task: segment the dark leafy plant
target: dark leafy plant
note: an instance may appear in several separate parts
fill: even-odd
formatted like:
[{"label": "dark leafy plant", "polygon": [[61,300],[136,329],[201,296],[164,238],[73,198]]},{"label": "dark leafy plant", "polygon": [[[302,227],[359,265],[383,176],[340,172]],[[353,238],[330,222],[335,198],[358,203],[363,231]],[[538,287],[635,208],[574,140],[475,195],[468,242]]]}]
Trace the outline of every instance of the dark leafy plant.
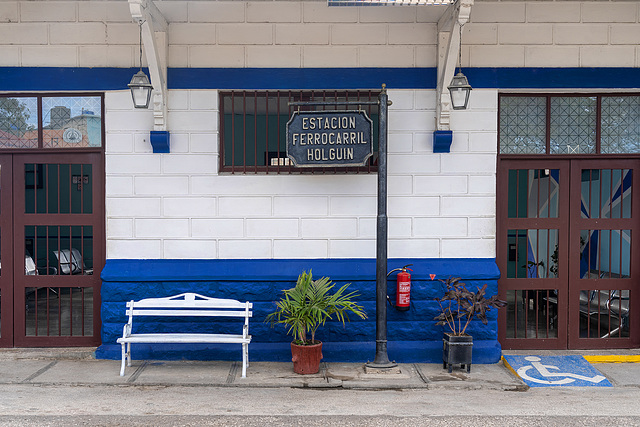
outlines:
[{"label": "dark leafy plant", "polygon": [[487,313],[492,307],[497,308],[505,306],[506,302],[498,299],[496,294],[488,299],[485,296],[487,284],[485,284],[475,292],[469,291],[464,283],[460,282],[461,278],[450,278],[443,280],[439,280],[446,285],[445,295],[441,298],[436,298],[441,310],[440,314],[433,319],[437,321],[436,325],[446,325],[451,331],[452,335],[464,335],[467,328],[473,318],[479,319],[483,324],[487,325]]},{"label": "dark leafy plant", "polygon": [[[344,324],[349,320],[348,313],[354,314],[361,318],[367,317],[362,307],[352,300],[359,295],[355,292],[345,293],[350,284],[346,284],[338,289],[334,294],[330,292],[335,286],[327,276],[313,281],[311,269],[308,274],[304,271],[299,275],[295,288],[284,290],[282,298],[276,302],[277,309],[266,317],[265,321],[273,324],[283,324],[288,328],[287,333],[293,335],[295,344],[304,345],[316,343],[315,336],[317,329],[334,316]],[[311,339],[307,340],[310,333]]]}]

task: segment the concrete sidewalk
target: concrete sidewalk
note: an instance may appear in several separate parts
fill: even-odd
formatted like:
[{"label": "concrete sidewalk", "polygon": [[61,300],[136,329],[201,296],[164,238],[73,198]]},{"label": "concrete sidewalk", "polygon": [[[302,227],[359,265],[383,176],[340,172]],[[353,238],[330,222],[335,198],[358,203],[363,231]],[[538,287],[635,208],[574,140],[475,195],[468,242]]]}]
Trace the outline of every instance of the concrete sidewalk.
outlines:
[{"label": "concrete sidewalk", "polygon": [[146,361],[134,360],[131,367],[127,367],[123,377],[119,377],[120,361],[110,360],[96,360],[93,356],[93,349],[64,348],[60,349],[0,349],[0,384],[68,385],[75,386],[182,386],[205,387],[246,387],[263,388],[276,387],[328,389],[332,388],[355,389],[436,389],[443,388],[462,389],[527,390],[527,386],[501,363],[488,365],[472,365],[470,374],[458,367],[450,374],[439,364],[400,364],[398,373],[366,373],[363,363],[332,363],[322,362],[319,374],[299,375],[293,372],[292,363],[264,362],[250,362],[246,378],[241,378],[242,362],[220,361]]},{"label": "concrete sidewalk", "polygon": [[[276,387],[330,389],[334,388],[379,390],[422,389],[436,389],[526,391],[529,387],[501,363],[472,365],[470,373],[458,368],[450,374],[439,364],[416,363],[399,365],[399,370],[394,373],[366,373],[363,363],[345,363],[323,362],[319,373],[312,375],[300,375],[293,373],[292,363],[264,362],[250,362],[246,378],[241,378],[241,362],[221,361],[133,361],[132,366],[127,368],[123,377],[119,377],[120,361],[112,360],[96,360],[93,356],[94,348],[62,348],[58,349],[0,349],[0,384],[66,385],[73,386],[156,386],[233,387],[271,388]],[[608,363],[593,365],[617,387],[640,387],[640,363]]]}]

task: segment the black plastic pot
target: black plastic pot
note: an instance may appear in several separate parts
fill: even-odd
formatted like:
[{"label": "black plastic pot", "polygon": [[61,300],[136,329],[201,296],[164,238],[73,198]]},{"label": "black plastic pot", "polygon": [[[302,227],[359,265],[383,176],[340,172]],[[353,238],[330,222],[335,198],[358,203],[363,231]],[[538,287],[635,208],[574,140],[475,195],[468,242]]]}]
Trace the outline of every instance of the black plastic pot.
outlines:
[{"label": "black plastic pot", "polygon": [[470,371],[472,360],[472,355],[473,337],[469,335],[453,335],[446,332],[443,337],[443,369],[447,369],[450,374],[452,371],[453,365],[461,365],[462,370],[466,367],[468,373]]}]

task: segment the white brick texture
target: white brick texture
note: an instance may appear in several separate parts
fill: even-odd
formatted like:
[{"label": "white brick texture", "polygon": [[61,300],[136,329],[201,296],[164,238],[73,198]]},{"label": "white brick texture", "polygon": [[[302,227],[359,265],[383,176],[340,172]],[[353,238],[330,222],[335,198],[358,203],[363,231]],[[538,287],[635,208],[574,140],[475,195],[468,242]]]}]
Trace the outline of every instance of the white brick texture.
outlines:
[{"label": "white brick texture", "polygon": [[[438,64],[437,39],[437,22],[447,7],[336,8],[319,1],[222,1],[208,2],[177,0],[156,4],[169,23],[168,36],[168,66],[175,67],[434,67]],[[482,67],[634,67],[640,63],[635,51],[639,38],[640,3],[631,1],[508,1],[490,0],[475,2],[470,21],[463,29],[463,66]],[[138,28],[132,21],[126,4],[116,1],[91,2],[73,1],[0,1],[0,54],[1,66],[130,67],[137,65]],[[624,45],[627,49],[599,51],[590,47]],[[19,50],[6,48],[17,45]]]},{"label": "white brick texture", "polygon": [[[108,125],[107,141],[111,142],[107,154],[107,204],[108,256],[186,258],[349,258],[375,257],[377,202],[377,178],[375,174],[339,175],[219,175],[217,171],[217,124],[217,91],[189,91],[171,90],[169,116],[181,121],[180,130],[172,132],[173,152],[169,154],[151,154],[142,126],[147,122],[130,119],[132,112],[127,92],[108,93],[106,105],[109,117],[124,118]],[[495,249],[490,240],[495,238],[495,172],[496,140],[495,125],[487,126],[486,121],[496,122],[497,98],[495,90],[478,91],[478,105],[465,113],[465,130],[456,132],[455,143],[459,151],[446,154],[433,154],[426,146],[433,128],[424,124],[425,117],[433,117],[434,91],[391,90],[394,120],[390,124],[390,143],[388,191],[389,255],[396,257],[439,257],[454,253],[485,257]],[[491,129],[472,132],[479,127]]]}]

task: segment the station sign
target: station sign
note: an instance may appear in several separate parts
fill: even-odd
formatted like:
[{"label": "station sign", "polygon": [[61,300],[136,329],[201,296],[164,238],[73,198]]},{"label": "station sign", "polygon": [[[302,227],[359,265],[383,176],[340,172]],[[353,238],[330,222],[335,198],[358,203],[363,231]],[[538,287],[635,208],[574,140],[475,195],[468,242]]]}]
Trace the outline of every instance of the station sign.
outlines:
[{"label": "station sign", "polygon": [[297,167],[335,167],[364,166],[369,158],[373,153],[373,123],[364,110],[356,110],[354,111],[295,111],[287,124],[287,138],[286,145],[287,155]]}]

